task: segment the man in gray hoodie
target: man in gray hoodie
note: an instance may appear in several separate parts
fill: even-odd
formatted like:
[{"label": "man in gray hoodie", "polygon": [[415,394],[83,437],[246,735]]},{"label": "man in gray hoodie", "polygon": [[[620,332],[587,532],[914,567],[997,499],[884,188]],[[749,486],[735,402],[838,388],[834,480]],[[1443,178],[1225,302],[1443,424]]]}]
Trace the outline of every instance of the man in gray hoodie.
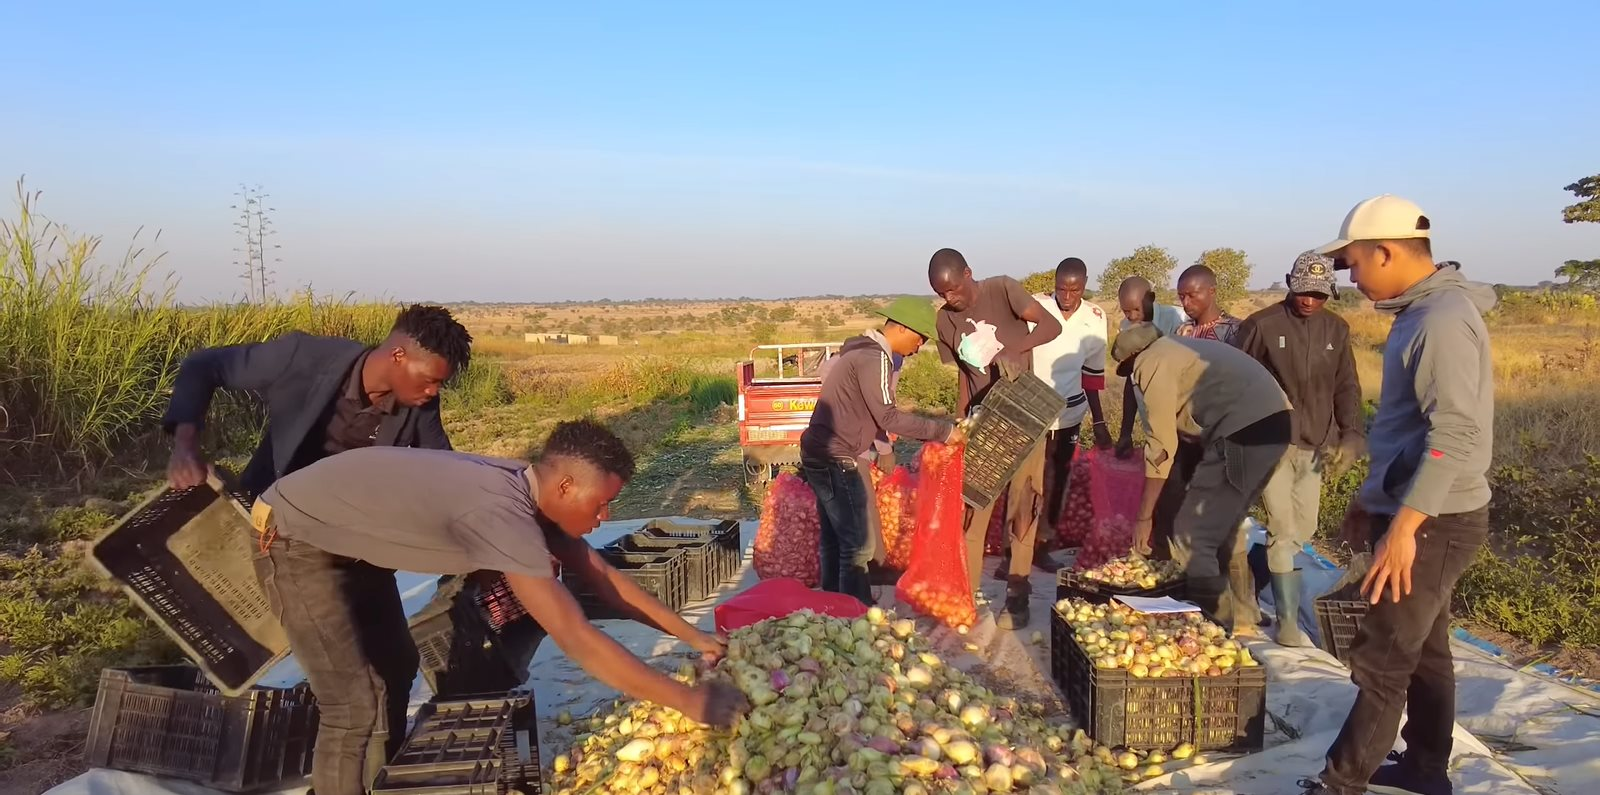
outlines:
[{"label": "man in gray hoodie", "polygon": [[878,451],[876,441],[886,433],[927,441],[954,441],[958,435],[952,423],[899,412],[894,401],[892,356],[911,356],[935,333],[935,314],[929,300],[904,296],[876,312],[887,320],[882,327],[846,341],[829,366],[808,428],[801,436],[802,475],[816,496],[821,527],[820,553],[822,590],[852,595],[868,604],[873,604],[866,570],[878,542],[873,531],[877,508],[869,472]]},{"label": "man in gray hoodie", "polygon": [[[1330,749],[1320,781],[1303,781],[1307,793],[1353,795],[1368,792],[1447,795],[1453,791],[1447,773],[1455,711],[1455,681],[1448,633],[1453,588],[1487,538],[1493,427],[1493,382],[1488,335],[1482,315],[1496,303],[1492,288],[1465,280],[1454,263],[1435,266],[1429,241],[1431,221],[1415,204],[1390,194],[1360,202],[1347,216],[1338,239],[1317,251],[1335,258],[1335,268],[1350,270],[1357,288],[1394,319],[1385,347],[1381,397],[1368,437],[1372,468],[1345,520],[1344,537],[1358,548],[1374,543],[1374,561],[1361,586],[1372,605],[1351,650],[1349,664],[1359,693],[1341,732]],[[1406,751],[1393,765],[1379,767],[1391,750],[1404,710]]]}]

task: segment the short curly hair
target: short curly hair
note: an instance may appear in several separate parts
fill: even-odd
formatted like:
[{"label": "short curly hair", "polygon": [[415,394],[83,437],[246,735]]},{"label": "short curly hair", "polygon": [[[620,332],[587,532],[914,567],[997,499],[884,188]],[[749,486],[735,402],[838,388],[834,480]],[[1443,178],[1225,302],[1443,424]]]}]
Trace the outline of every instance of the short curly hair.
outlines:
[{"label": "short curly hair", "polygon": [[616,475],[625,482],[630,481],[635,473],[634,457],[623,442],[607,427],[590,418],[559,423],[552,431],[542,450],[541,459],[554,456],[574,458],[588,462],[603,472]]},{"label": "short curly hair", "polygon": [[397,315],[392,331],[401,333],[413,339],[422,348],[446,360],[454,372],[459,373],[466,368],[470,360],[472,336],[460,322],[444,307],[435,305],[412,304]]}]

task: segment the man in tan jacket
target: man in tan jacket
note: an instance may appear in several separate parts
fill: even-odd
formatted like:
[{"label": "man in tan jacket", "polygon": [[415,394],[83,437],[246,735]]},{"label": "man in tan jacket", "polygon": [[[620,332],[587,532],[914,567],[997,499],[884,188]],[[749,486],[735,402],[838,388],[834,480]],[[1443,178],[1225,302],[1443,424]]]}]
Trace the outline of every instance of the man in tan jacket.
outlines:
[{"label": "man in tan jacket", "polygon": [[[1289,401],[1271,373],[1252,357],[1223,342],[1186,337],[1164,337],[1155,326],[1141,322],[1118,334],[1111,351],[1120,374],[1139,390],[1146,406],[1145,443],[1146,486],[1134,535],[1135,552],[1148,555],[1158,501],[1177,502],[1171,530],[1171,556],[1185,566],[1190,599],[1233,632],[1253,631],[1253,593],[1230,591],[1228,568],[1241,537],[1240,524],[1260,494],[1292,439]],[[1180,457],[1192,459],[1188,467],[1179,462]]]}]

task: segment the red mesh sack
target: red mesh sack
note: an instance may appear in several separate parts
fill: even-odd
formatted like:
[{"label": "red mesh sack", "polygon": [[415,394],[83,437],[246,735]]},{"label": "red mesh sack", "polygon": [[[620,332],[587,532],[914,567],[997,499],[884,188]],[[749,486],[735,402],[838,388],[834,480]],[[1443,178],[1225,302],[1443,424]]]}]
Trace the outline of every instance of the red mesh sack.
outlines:
[{"label": "red mesh sack", "polygon": [[1090,488],[1092,473],[1089,454],[1081,452],[1072,459],[1068,489],[1058,518],[1056,532],[1056,548],[1081,547],[1093,527],[1094,511]]},{"label": "red mesh sack", "polygon": [[820,584],[820,522],[814,493],[802,479],[792,473],[783,472],[773,481],[765,497],[759,529],[753,544],[752,564],[760,579],[793,578],[810,588]]},{"label": "red mesh sack", "polygon": [[963,523],[965,507],[962,498],[962,445],[948,446],[929,442],[923,448],[917,495],[916,533],[909,564],[896,587],[897,597],[913,609],[958,630],[976,622],[976,607],[968,578]]},{"label": "red mesh sack", "polygon": [[819,614],[848,619],[860,617],[867,612],[867,607],[854,597],[812,590],[796,579],[780,578],[762,582],[732,597],[713,610],[716,630],[725,632],[772,618],[780,618],[802,610],[810,610]]},{"label": "red mesh sack", "polygon": [[890,475],[885,476],[874,466],[873,473],[882,539],[885,547],[884,565],[891,570],[903,571],[909,564],[916,521],[916,479],[906,467],[896,467]]},{"label": "red mesh sack", "polygon": [[1090,469],[1089,488],[1093,514],[1093,525],[1077,558],[1075,568],[1081,570],[1097,566],[1114,558],[1126,556],[1131,551],[1133,526],[1137,520],[1145,482],[1143,456],[1133,455],[1125,459],[1117,457],[1112,450],[1095,450],[1088,456]]}]

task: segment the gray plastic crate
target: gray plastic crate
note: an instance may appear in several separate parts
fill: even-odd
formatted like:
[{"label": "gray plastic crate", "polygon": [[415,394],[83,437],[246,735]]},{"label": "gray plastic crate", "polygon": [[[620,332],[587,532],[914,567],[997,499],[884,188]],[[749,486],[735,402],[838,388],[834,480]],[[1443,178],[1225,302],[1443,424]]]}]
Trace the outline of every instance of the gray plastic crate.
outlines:
[{"label": "gray plastic crate", "polygon": [[982,509],[993,504],[1026,458],[1042,440],[1049,427],[1065,408],[1066,402],[1053,388],[1031,373],[1026,373],[1013,380],[1000,380],[985,395],[967,440],[963,456],[963,500],[972,507]]}]

